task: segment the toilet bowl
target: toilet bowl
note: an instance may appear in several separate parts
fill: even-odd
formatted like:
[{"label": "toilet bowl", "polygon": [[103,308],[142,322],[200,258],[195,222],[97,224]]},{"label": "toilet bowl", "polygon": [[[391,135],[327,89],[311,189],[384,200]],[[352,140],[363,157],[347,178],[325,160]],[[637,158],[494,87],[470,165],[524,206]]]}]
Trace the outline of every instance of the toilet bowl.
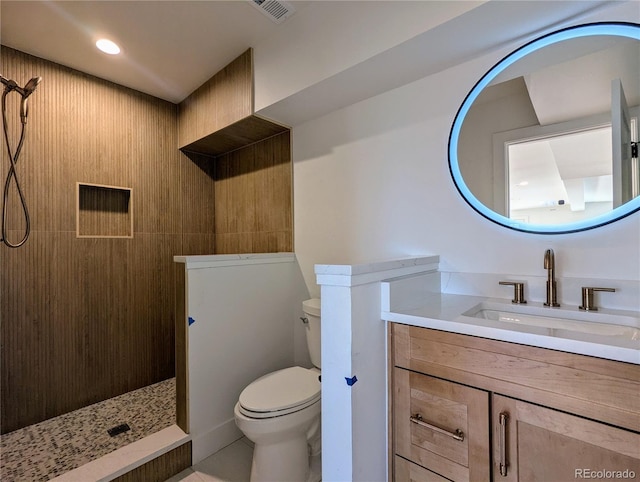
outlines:
[{"label": "toilet bowl", "polygon": [[320,356],[320,300],[314,299],[303,302],[304,319],[312,363],[318,368],[305,368],[296,366],[269,373],[249,384],[242,392],[234,409],[236,425],[255,444],[251,472],[251,482],[310,482],[319,479],[319,474],[311,474],[309,467],[310,455],[320,455],[320,415],[321,411]]}]

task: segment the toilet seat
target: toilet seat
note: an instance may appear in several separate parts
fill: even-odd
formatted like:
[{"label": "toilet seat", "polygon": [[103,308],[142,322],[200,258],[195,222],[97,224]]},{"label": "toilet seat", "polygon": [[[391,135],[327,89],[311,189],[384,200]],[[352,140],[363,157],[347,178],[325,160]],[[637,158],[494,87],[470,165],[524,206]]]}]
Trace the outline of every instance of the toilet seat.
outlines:
[{"label": "toilet seat", "polygon": [[296,366],[270,373],[254,381],[243,390],[239,398],[239,411],[245,416],[259,419],[277,417],[298,411],[310,406],[319,401],[321,396],[321,385],[316,371]]}]

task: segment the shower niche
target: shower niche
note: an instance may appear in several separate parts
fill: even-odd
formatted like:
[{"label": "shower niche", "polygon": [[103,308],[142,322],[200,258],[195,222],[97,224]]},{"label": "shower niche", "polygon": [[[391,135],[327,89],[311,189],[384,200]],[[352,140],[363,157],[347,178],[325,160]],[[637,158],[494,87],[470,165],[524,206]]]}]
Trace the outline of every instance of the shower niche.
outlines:
[{"label": "shower niche", "polygon": [[131,188],[94,184],[82,183],[78,182],[76,197],[76,238],[133,238],[133,217],[132,206],[133,194]]}]

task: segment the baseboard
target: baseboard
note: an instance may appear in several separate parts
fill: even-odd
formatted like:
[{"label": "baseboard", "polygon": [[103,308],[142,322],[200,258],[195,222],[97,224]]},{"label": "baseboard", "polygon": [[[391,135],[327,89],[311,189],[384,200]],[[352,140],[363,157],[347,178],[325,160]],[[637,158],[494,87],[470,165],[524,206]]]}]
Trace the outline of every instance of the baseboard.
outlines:
[{"label": "baseboard", "polygon": [[243,434],[237,427],[234,419],[231,419],[203,434],[192,434],[192,464],[195,464],[215,453],[239,439],[243,437]]}]

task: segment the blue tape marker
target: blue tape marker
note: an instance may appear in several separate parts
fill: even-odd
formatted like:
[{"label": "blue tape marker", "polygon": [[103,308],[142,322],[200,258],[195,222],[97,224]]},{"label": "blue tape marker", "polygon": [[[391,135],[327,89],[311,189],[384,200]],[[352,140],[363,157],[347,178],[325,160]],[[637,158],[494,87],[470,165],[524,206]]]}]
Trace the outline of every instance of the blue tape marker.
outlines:
[{"label": "blue tape marker", "polygon": [[195,321],[195,319],[191,317],[188,317],[188,324],[189,326],[193,324]]},{"label": "blue tape marker", "polygon": [[352,386],[357,382],[357,378],[354,374],[354,376],[350,378],[349,377],[345,377],[346,382],[348,386]]}]

